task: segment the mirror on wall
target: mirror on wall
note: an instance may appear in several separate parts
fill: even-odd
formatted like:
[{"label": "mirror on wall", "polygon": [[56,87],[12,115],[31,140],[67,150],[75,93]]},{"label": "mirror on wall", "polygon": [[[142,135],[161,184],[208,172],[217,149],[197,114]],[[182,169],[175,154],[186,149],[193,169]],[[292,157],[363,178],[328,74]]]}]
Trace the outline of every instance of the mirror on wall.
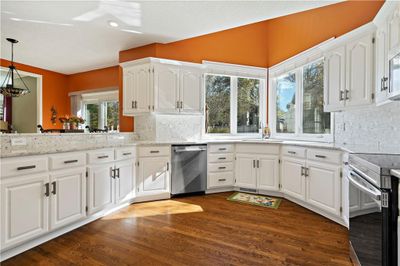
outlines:
[{"label": "mirror on wall", "polygon": [[[23,82],[28,86],[31,92],[25,95],[18,97],[6,97],[0,94],[0,128],[2,133],[37,133],[37,125],[41,123],[41,86],[40,77],[36,75],[24,72],[20,72],[22,78],[14,78],[15,85],[21,87]],[[0,73],[0,82],[5,79],[8,69],[1,68]]]}]

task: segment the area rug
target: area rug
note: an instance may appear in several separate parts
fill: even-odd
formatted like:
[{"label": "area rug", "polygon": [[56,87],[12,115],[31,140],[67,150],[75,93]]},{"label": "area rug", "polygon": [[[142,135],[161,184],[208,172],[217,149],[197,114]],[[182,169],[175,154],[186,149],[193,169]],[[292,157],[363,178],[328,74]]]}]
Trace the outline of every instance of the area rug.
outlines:
[{"label": "area rug", "polygon": [[227,200],[244,203],[259,206],[277,209],[281,203],[281,199],[279,199],[267,196],[252,194],[240,192],[235,192],[235,193],[228,197]]}]

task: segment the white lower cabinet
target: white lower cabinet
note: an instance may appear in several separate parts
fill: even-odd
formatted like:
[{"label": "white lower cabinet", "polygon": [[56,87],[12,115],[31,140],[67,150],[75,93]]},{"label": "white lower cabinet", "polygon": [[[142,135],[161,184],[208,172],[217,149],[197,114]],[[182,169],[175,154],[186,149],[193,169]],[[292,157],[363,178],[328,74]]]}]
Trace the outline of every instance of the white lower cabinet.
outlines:
[{"label": "white lower cabinet", "polygon": [[116,191],[115,194],[115,203],[120,203],[128,201],[134,197],[134,190],[135,178],[134,174],[136,170],[135,167],[135,160],[123,160],[125,161],[116,162],[115,167],[117,174],[115,180],[116,185],[115,186]]},{"label": "white lower cabinet", "polygon": [[170,168],[169,170],[170,158],[164,156],[162,157],[145,157],[139,159],[138,174],[138,180],[137,195],[153,193],[164,192],[169,192]]},{"label": "white lower cabinet", "polygon": [[282,192],[290,196],[301,200],[305,200],[305,181],[304,174],[305,160],[303,159],[290,158],[286,157],[282,157],[281,176],[281,188]]},{"label": "white lower cabinet", "polygon": [[29,175],[1,180],[1,247],[2,249],[19,244],[45,233],[48,231],[49,204],[49,178],[48,174],[44,173],[43,174]]},{"label": "white lower cabinet", "polygon": [[71,169],[58,171],[50,174],[50,203],[51,209],[50,214],[50,229],[55,229],[84,218],[86,215],[86,169],[81,167],[82,168]]},{"label": "white lower cabinet", "polygon": [[255,155],[247,154],[237,154],[236,157],[236,181],[235,186],[243,188],[256,189],[257,185],[256,166],[255,164],[256,160],[254,156]]}]

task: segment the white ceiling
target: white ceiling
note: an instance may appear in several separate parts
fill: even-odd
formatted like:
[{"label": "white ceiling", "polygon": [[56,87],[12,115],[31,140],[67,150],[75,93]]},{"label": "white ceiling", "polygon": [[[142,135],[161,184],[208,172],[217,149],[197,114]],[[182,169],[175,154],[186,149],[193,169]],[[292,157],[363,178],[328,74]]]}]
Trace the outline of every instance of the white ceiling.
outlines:
[{"label": "white ceiling", "polygon": [[[192,1],[54,1],[7,1],[1,0],[1,58],[10,59],[10,47],[5,38],[10,37],[21,41],[15,47],[15,61],[62,73],[69,74],[111,66],[118,64],[118,51],[156,42],[163,43],[184,39],[239,26],[335,3],[339,1]],[[110,20],[118,22],[120,26],[112,29],[108,24]]]}]

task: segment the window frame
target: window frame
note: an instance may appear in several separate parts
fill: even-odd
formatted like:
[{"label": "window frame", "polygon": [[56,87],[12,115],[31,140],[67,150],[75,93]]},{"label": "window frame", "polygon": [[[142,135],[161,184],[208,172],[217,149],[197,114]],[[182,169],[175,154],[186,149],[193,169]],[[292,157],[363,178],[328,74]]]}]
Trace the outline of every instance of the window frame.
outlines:
[{"label": "window frame", "polygon": [[[98,123],[97,127],[98,129],[102,129],[106,126],[108,126],[107,123],[107,103],[110,102],[117,102],[119,105],[119,100],[112,100],[106,99],[108,100],[83,100],[81,101],[82,111],[82,116],[85,120],[86,118],[86,104],[98,104],[98,112],[99,116],[102,112],[102,119],[98,119]],[[85,121],[84,125],[87,126],[89,125]],[[118,125],[119,123],[121,121],[118,121]]]},{"label": "window frame", "polygon": [[[203,76],[203,89],[204,93],[203,102],[204,110],[206,111],[206,78],[208,75],[217,76],[230,77],[230,133],[210,133],[206,132],[206,123],[205,125],[206,114],[204,114],[202,135],[205,139],[216,138],[257,138],[261,137],[262,132],[262,128],[266,123],[266,96],[265,92],[266,88],[266,82],[264,78],[258,76],[246,75],[242,75],[235,73],[230,73],[219,71],[207,71]],[[254,79],[258,79],[260,81],[259,90],[259,125],[260,123],[259,129],[257,133],[237,133],[237,116],[238,106],[237,102],[238,90],[238,78]]]},{"label": "window frame", "polygon": [[[310,141],[325,142],[332,143],[334,140],[334,113],[330,112],[330,134],[317,134],[303,133],[303,110],[304,98],[303,100],[304,92],[303,84],[304,74],[303,76],[304,67],[322,60],[323,65],[324,63],[324,59],[321,55],[311,60],[307,60],[295,65],[295,67],[287,68],[291,70],[280,71],[279,74],[270,76],[269,89],[269,123],[271,131],[271,138],[282,139]],[[276,88],[276,81],[279,77],[294,73],[296,78],[295,113],[295,133],[278,133],[276,130],[276,99],[277,95]],[[324,92],[325,94],[325,88],[323,88]]]}]

